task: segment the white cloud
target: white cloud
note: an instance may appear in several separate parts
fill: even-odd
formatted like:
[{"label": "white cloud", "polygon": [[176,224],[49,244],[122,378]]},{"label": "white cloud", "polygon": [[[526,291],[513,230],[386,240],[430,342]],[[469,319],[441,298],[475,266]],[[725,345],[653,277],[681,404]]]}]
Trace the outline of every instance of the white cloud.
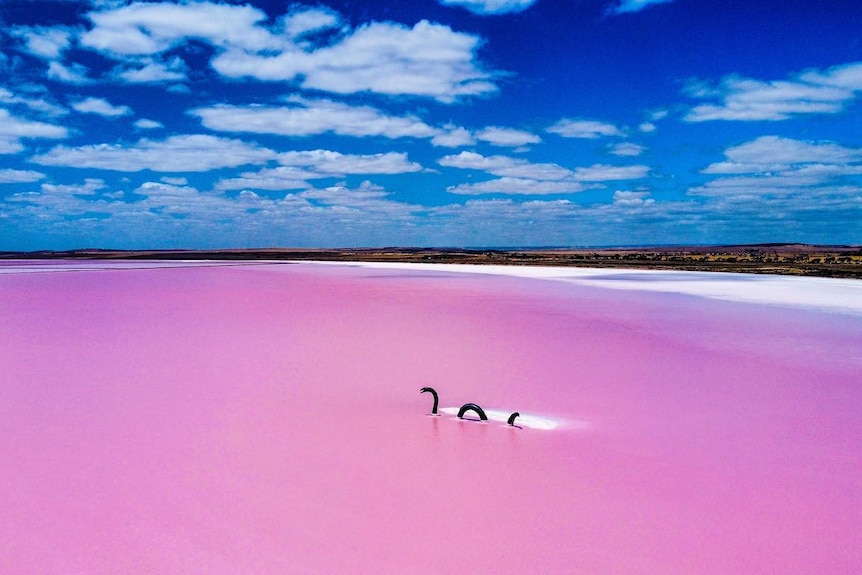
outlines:
[{"label": "white cloud", "polygon": [[122,70],[117,72],[116,75],[120,80],[131,83],[155,83],[184,81],[187,79],[184,62],[180,58],[176,57],[166,63],[149,60],[144,62],[139,67]]},{"label": "white cloud", "polygon": [[84,100],[73,103],[70,106],[77,111],[83,113],[89,113],[107,117],[118,117],[131,114],[132,110],[127,106],[116,106],[102,98],[91,97]]},{"label": "white cloud", "polygon": [[265,190],[297,190],[308,189],[312,185],[307,181],[328,176],[299,168],[282,166],[274,168],[264,169],[257,172],[245,172],[236,178],[227,178],[220,181],[216,184],[215,189],[223,191],[228,190],[244,190],[248,189]]},{"label": "white cloud", "polygon": [[84,33],[80,39],[81,45],[101,51],[123,56],[152,56],[173,48],[183,41],[190,38],[206,41],[217,47],[235,47],[252,50],[278,49],[284,43],[268,31],[258,25],[268,18],[263,11],[248,5],[235,6],[208,2],[189,2],[184,4],[135,2],[129,5],[102,11],[92,12],[88,15],[93,25],[92,29]]},{"label": "white cloud", "polygon": [[649,112],[648,117],[649,121],[657,121],[661,120],[665,118],[669,115],[669,111],[665,109],[656,109]]},{"label": "white cloud", "polygon": [[16,27],[11,30],[12,35],[25,40],[26,50],[30,53],[39,57],[51,60],[55,60],[70,46],[72,34],[71,29],[63,27],[37,27]]},{"label": "white cloud", "polygon": [[318,150],[286,152],[278,156],[279,163],[284,166],[305,168],[321,174],[332,175],[361,174],[398,174],[416,172],[423,170],[419,163],[409,161],[406,153],[393,152],[363,155],[343,154],[338,152],[318,149]]},{"label": "white cloud", "polygon": [[7,90],[0,88],[0,103],[12,105],[22,105],[41,114],[49,116],[63,116],[69,113],[67,109],[43,98],[37,98],[18,96]]},{"label": "white cloud", "polygon": [[487,157],[474,152],[464,151],[459,154],[446,156],[440,159],[438,163],[443,166],[464,169],[480,170],[496,176],[521,179],[544,180],[563,180],[572,178],[575,172],[554,164],[536,164],[522,159],[503,156],[491,156]]},{"label": "white cloud", "polygon": [[608,152],[614,155],[624,157],[634,157],[642,155],[646,150],[645,146],[629,142],[623,142],[609,146]]},{"label": "white cloud", "polygon": [[417,138],[432,138],[440,133],[414,116],[390,116],[375,108],[368,106],[351,106],[329,100],[312,100],[293,98],[288,106],[277,107],[261,106],[236,106],[222,105],[193,109],[189,113],[200,118],[204,126],[212,130],[295,136],[306,136],[327,133],[356,137],[379,136],[390,138],[412,137]]},{"label": "white cloud", "polygon": [[139,212],[150,211],[169,217],[176,216],[185,216],[193,214],[206,214],[206,218],[217,219],[226,215],[226,209],[231,206],[224,199],[211,195],[201,194],[197,189],[183,184],[176,185],[163,182],[145,182],[135,190],[135,194],[145,196],[145,199],[134,204],[134,209]]},{"label": "white cloud", "polygon": [[649,198],[650,192],[646,191],[615,191],[613,198],[613,204],[620,206],[637,207],[655,203],[655,199]]},{"label": "white cloud", "polygon": [[589,167],[579,167],[574,170],[574,177],[579,180],[592,182],[641,179],[647,176],[649,172],[649,167],[644,165],[622,166],[617,166],[597,164]]},{"label": "white cloud", "polygon": [[651,133],[656,131],[657,127],[654,123],[650,122],[643,122],[638,126],[638,130],[644,133]]},{"label": "white cloud", "polygon": [[159,129],[164,128],[163,124],[157,121],[149,119],[142,118],[137,120],[134,124],[136,128],[148,130],[153,129]]},{"label": "white cloud", "polygon": [[591,120],[582,120],[562,119],[547,129],[548,132],[557,134],[564,137],[571,138],[575,138],[594,139],[602,137],[619,137],[624,135],[623,131],[614,125],[606,122]]},{"label": "white cloud", "polygon": [[4,109],[0,108],[0,153],[16,153],[24,150],[20,140],[25,138],[42,139],[63,139],[69,136],[66,128],[48,123],[17,118]]},{"label": "white cloud", "polygon": [[167,176],[160,178],[160,181],[167,184],[177,186],[184,186],[188,185],[188,180],[184,177],[173,177]]},{"label": "white cloud", "polygon": [[726,161],[710,165],[702,173],[712,174],[749,173],[784,170],[798,164],[845,164],[862,162],[862,149],[848,148],[832,142],[809,142],[774,136],[763,136],[749,142],[728,148],[725,152]]},{"label": "white cloud", "polygon": [[311,150],[282,153],[278,155],[277,159],[281,167],[264,169],[257,172],[244,172],[240,177],[221,180],[215,189],[224,190],[249,189],[268,190],[293,190],[310,188],[309,180],[344,176],[351,174],[396,174],[417,172],[422,170],[422,166],[417,163],[409,161],[406,153],[395,152],[363,155],[344,154],[328,150]]},{"label": "white cloud", "polygon": [[46,178],[45,174],[35,171],[11,169],[0,169],[0,184],[21,183],[30,183]]},{"label": "white cloud", "polygon": [[446,125],[432,138],[431,142],[434,146],[451,147],[456,147],[469,146],[475,144],[475,139],[470,131],[462,127],[451,125]]},{"label": "white cloud", "polygon": [[72,63],[69,67],[57,61],[50,61],[47,74],[49,79],[70,84],[81,85],[92,83],[92,79],[88,77],[88,70],[84,65]]},{"label": "white cloud", "polygon": [[[81,45],[127,62],[163,54],[190,39],[207,42],[217,50],[210,64],[221,75],[231,78],[252,78],[264,81],[296,81],[304,88],[346,94],[370,91],[390,95],[413,95],[433,98],[443,102],[454,102],[458,97],[488,94],[496,91],[491,74],[481,69],[476,60],[476,53],[481,43],[480,37],[454,31],[447,26],[422,20],[411,27],[392,22],[370,22],[354,29],[344,26],[325,38],[309,39],[314,32],[334,30],[343,24],[338,13],[323,7],[293,9],[271,26],[264,11],[246,5],[238,6],[199,1],[180,4],[139,2],[89,14],[94,27],[80,36]],[[126,72],[135,81],[180,71],[173,69],[156,69],[151,65],[135,72]]]},{"label": "white cloud", "polygon": [[459,6],[477,14],[487,15],[494,14],[502,14],[520,12],[532,6],[538,0],[439,0],[441,4]]},{"label": "white cloud", "polygon": [[91,168],[129,172],[148,170],[163,172],[201,172],[221,168],[253,164],[262,164],[276,157],[276,152],[237,140],[220,138],[207,135],[183,135],[170,137],[162,141],[143,139],[133,146],[101,144],[76,147],[59,146],[42,155],[36,156],[31,160],[38,164],[82,168]]},{"label": "white cloud", "polygon": [[856,62],[843,65],[834,66],[823,72],[816,70],[810,70],[805,72],[800,75],[800,80],[809,83],[816,85],[826,85],[858,91],[862,90],[862,62]]},{"label": "white cloud", "polygon": [[833,67],[823,71],[811,70],[791,76],[789,80],[763,81],[733,75],[723,78],[716,88],[699,83],[693,83],[688,86],[689,95],[700,99],[717,100],[717,103],[700,104],[691,109],[683,120],[690,122],[698,122],[719,120],[740,121],[782,121],[797,115],[812,114],[832,114],[841,112],[862,93],[862,61]]},{"label": "white cloud", "polygon": [[319,7],[311,8],[304,6],[296,6],[291,8],[289,12],[282,20],[282,26],[286,34],[293,40],[299,39],[309,34],[316,32],[333,29],[341,25],[341,18],[339,14],[324,7]]},{"label": "white cloud", "polygon": [[522,159],[503,156],[486,156],[473,152],[464,151],[459,154],[446,156],[437,161],[441,166],[484,171],[500,178],[493,180],[452,186],[446,190],[456,194],[506,193],[511,194],[552,194],[578,192],[599,185],[593,183],[604,181],[639,179],[645,177],[650,169],[646,166],[615,166],[599,165],[571,170],[555,164],[533,163]]},{"label": "white cloud", "polygon": [[0,154],[15,154],[24,150],[24,146],[17,138],[13,138],[7,137],[0,135]]},{"label": "white cloud", "polygon": [[610,8],[609,12],[613,14],[633,13],[638,12],[649,6],[659,4],[668,3],[673,0],[620,0]]},{"label": "white cloud", "polygon": [[530,195],[559,194],[581,192],[587,187],[574,179],[574,172],[555,164],[535,164],[523,159],[504,156],[484,156],[474,152],[465,151],[455,155],[446,156],[437,161],[441,166],[477,170],[499,177],[492,180],[475,183],[468,183],[447,187],[448,192],[460,195],[476,195],[492,193]]},{"label": "white cloud", "polygon": [[447,191],[453,194],[464,195],[477,195],[493,193],[531,195],[558,194],[571,193],[583,191],[587,187],[580,183],[572,181],[547,181],[524,178],[503,177],[497,179],[471,184],[464,184],[448,187]]},{"label": "white cloud", "polygon": [[862,149],[845,147],[833,142],[809,142],[773,136],[764,136],[743,144],[731,147],[725,151],[726,160],[712,164],[701,172],[719,177],[699,187],[689,190],[689,195],[714,196],[739,196],[752,197],[771,196],[782,197],[799,193],[834,194],[858,193],[860,176],[862,176]]},{"label": "white cloud", "polygon": [[389,194],[385,189],[368,181],[363,181],[357,189],[351,189],[346,186],[341,184],[321,189],[314,189],[298,194],[300,197],[308,199],[319,200],[326,204],[333,205],[338,205],[343,207],[362,208],[369,206],[369,200],[375,201],[383,198]]},{"label": "white cloud", "polygon": [[213,68],[224,76],[232,78],[248,77],[268,81],[287,81],[298,80],[303,88],[346,94],[368,91],[391,95],[414,95],[434,98],[442,102],[454,102],[458,97],[488,94],[496,91],[490,75],[479,68],[474,60],[480,41],[478,37],[453,31],[450,27],[422,20],[411,28],[392,22],[373,22],[362,26],[342,37],[334,44],[309,51],[293,48],[286,48],[275,54],[234,49],[219,54],[212,61]]},{"label": "white cloud", "polygon": [[79,195],[90,196],[95,195],[98,191],[103,190],[106,186],[103,180],[95,178],[86,178],[84,184],[57,184],[43,183],[41,186],[42,193],[56,195]]},{"label": "white cloud", "polygon": [[657,130],[656,122],[666,118],[669,114],[668,110],[664,109],[657,109],[647,113],[647,119],[638,126],[638,130],[644,133],[651,133]]},{"label": "white cloud", "polygon": [[532,133],[520,130],[500,127],[488,127],[481,130],[474,135],[476,139],[501,147],[518,147],[541,142],[540,138]]}]

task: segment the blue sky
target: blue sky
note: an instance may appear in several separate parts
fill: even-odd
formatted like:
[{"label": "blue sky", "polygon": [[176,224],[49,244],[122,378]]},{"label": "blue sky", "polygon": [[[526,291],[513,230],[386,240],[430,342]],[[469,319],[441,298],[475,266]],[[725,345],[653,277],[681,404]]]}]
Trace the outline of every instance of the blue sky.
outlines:
[{"label": "blue sky", "polygon": [[777,242],[862,243],[862,5],[856,0],[457,0],[285,2],[159,2],[3,0],[0,15],[0,250],[103,248],[203,248],[285,246],[590,246]]}]

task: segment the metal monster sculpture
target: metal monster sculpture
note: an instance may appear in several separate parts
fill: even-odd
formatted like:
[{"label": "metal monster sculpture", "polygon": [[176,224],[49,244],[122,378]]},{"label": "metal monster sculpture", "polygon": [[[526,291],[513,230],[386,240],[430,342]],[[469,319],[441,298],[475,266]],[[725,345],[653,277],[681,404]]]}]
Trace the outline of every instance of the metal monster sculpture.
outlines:
[{"label": "metal monster sculpture", "polygon": [[458,413],[458,418],[463,418],[464,414],[468,411],[473,411],[478,414],[481,420],[486,421],[489,419],[481,407],[474,403],[465,403],[460,409]]},{"label": "metal monster sculpture", "polygon": [[428,392],[432,394],[434,402],[433,401],[432,413],[433,415],[437,415],[438,405],[438,394],[433,388],[429,387],[424,387],[419,391],[423,393]]}]

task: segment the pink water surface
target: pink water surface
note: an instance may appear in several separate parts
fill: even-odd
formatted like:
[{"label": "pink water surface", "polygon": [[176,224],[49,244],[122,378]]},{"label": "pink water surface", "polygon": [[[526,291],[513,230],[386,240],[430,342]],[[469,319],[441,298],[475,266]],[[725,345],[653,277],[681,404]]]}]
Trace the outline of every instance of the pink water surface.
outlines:
[{"label": "pink water surface", "polygon": [[[516,278],[297,264],[118,269],[102,263],[104,269],[0,274],[0,574],[225,573],[681,573],[858,573],[862,567],[862,318],[788,308],[716,301],[687,296],[601,289]],[[429,385],[439,390],[442,407],[467,403],[550,418],[562,424],[552,431],[429,416],[432,399],[418,388]]]}]

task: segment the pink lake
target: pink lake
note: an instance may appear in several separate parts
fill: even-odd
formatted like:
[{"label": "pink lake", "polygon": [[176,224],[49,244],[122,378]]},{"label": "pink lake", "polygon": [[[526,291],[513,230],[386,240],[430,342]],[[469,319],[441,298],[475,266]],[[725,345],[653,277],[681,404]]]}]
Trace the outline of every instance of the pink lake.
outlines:
[{"label": "pink lake", "polygon": [[[631,574],[859,573],[862,564],[862,316],[852,308],[861,283],[838,285],[849,307],[773,305],[650,290],[650,274],[596,276],[596,284],[453,271],[449,268],[253,263],[235,264],[3,262],[0,273],[0,574],[45,574],[513,573]],[[521,430],[497,421],[463,421],[448,413],[430,417],[431,399],[422,386],[436,387],[443,408],[474,401],[486,409],[522,413]],[[714,281],[716,276],[690,274],[685,281]],[[813,280],[799,288],[814,293],[823,286]],[[613,289],[613,281],[633,281],[629,289]]]}]

